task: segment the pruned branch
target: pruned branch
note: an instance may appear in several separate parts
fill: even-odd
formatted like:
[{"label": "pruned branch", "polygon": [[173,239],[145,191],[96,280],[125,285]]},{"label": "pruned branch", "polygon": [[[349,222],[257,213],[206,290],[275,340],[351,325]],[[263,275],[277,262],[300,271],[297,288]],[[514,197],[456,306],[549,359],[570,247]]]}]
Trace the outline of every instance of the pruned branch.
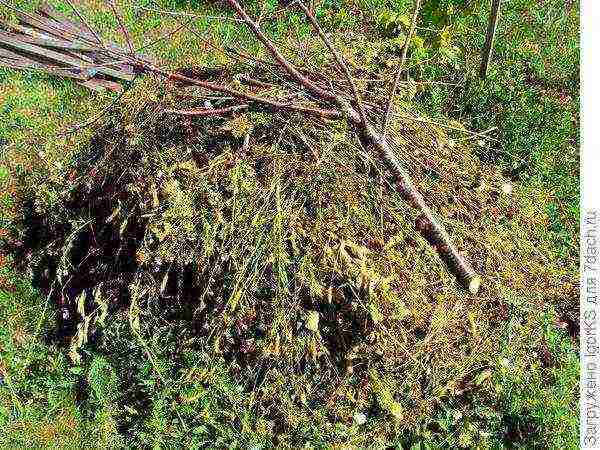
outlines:
[{"label": "pruned branch", "polygon": [[386,164],[397,179],[397,185],[399,192],[411,206],[420,211],[417,227],[427,241],[435,247],[441,257],[458,279],[460,283],[464,286],[473,294],[477,294],[481,284],[481,278],[475,271],[470,264],[460,253],[452,241],[443,224],[439,221],[422,196],[412,181],[408,172],[400,162],[385,139],[380,138],[373,143],[382,156]]},{"label": "pruned branch", "polygon": [[[397,178],[399,189],[408,202],[419,211],[427,224],[427,230],[426,238],[437,247],[440,254],[462,284],[468,288],[470,292],[474,294],[478,292],[481,280],[470,265],[459,252],[455,246],[442,223],[437,219],[412,181],[409,173],[400,162],[388,144],[385,133],[389,119],[393,98],[403,69],[404,62],[410,41],[415,28],[421,0],[416,1],[410,32],[402,54],[402,58],[396,76],[385,115],[383,132],[379,135],[367,120],[363,121],[359,112],[341,98],[332,93],[324,91],[305,78],[286,61],[239,4],[236,0],[226,0],[234,8],[238,14],[250,27],[259,41],[263,43],[279,63],[282,69],[295,77],[300,84],[322,99],[331,101],[340,108],[339,112],[341,116],[356,127],[358,132],[369,146],[378,152],[380,156]],[[312,16],[309,11],[308,17]]]}]

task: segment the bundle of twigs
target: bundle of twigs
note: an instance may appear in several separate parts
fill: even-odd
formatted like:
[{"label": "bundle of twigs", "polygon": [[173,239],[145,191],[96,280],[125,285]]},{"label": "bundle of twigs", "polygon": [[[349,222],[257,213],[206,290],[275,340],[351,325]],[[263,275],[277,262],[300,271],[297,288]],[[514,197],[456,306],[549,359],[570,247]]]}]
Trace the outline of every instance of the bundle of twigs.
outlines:
[{"label": "bundle of twigs", "polygon": [[[74,79],[78,83],[92,90],[102,90],[106,89],[119,92],[123,89],[121,83],[132,81],[134,77],[134,69],[129,60],[116,59],[108,55],[99,47],[100,39],[93,30],[71,20],[44,2],[34,14],[15,10],[19,23],[0,20],[0,66],[19,69],[35,69],[55,75]],[[101,44],[118,51],[124,51],[113,43]],[[137,59],[143,59],[138,54]]]},{"label": "bundle of twigs", "polygon": [[403,73],[407,49],[414,30],[419,7],[418,0],[413,15],[411,27],[385,108],[364,101],[346,61],[320,26],[311,10],[299,0],[290,3],[287,7],[299,7],[327,49],[333,61],[346,80],[342,83],[332,80],[318,79],[301,71],[288,60],[237,0],[226,0],[227,3],[264,46],[273,59],[269,64],[269,70],[275,71],[286,81],[285,86],[290,93],[276,97],[238,89],[224,82],[206,80],[168,71],[137,55],[128,33],[114,5],[110,4],[117,18],[128,48],[122,48],[105,43],[81,17],[82,23],[63,30],[66,35],[76,38],[78,43],[92,47],[98,61],[116,61],[135,72],[154,74],[168,81],[198,87],[212,96],[216,94],[224,99],[226,106],[222,108],[207,107],[193,110],[171,112],[205,116],[233,114],[241,109],[256,108],[277,113],[295,113],[321,120],[342,120],[347,122],[366,150],[373,152],[382,159],[395,178],[395,187],[406,201],[420,213],[416,226],[421,233],[435,248],[462,285],[474,294],[478,292],[481,280],[470,264],[459,252],[449,235],[411,179],[410,174],[391,148],[387,132],[395,95],[400,78]]}]

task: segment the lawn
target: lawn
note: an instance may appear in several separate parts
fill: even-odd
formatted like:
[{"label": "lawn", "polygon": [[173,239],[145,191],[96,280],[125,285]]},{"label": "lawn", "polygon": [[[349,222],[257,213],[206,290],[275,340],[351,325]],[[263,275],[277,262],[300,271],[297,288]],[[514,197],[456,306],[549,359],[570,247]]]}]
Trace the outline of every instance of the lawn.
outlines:
[{"label": "lawn", "polygon": [[[324,144],[317,160],[267,141],[238,159],[228,145],[199,173],[182,154],[200,144],[185,141],[153,143],[166,123],[146,113],[148,103],[173,101],[155,78],[139,77],[105,118],[72,134],[67,131],[109,105],[116,95],[92,93],[70,82],[39,73],[0,69],[0,425],[0,447],[203,448],[362,448],[577,448],[579,440],[578,281],[579,233],[579,2],[517,0],[504,2],[488,79],[477,78],[489,6],[487,2],[423,1],[407,63],[411,81],[402,85],[399,107],[443,126],[424,129],[412,123],[396,125],[411,133],[415,151],[422,151],[431,132],[447,146],[421,158],[429,167],[431,159],[457,180],[478,181],[464,197],[480,204],[475,222],[451,221],[449,229],[463,247],[472,246],[477,265],[485,274],[481,295],[466,295],[424,242],[410,238],[414,219],[361,158],[361,149],[345,141],[347,131],[338,123],[325,134],[310,128]],[[197,253],[184,238],[190,234],[204,244],[193,269],[225,267],[211,295],[228,299],[221,311],[207,299],[208,311],[220,316],[211,326],[224,331],[215,338],[197,331],[195,312],[163,301],[143,301],[134,294],[123,306],[90,289],[95,310],[90,315],[86,299],[72,298],[79,320],[67,324],[44,276],[76,277],[78,270],[58,258],[83,245],[76,234],[94,219],[87,206],[67,211],[64,200],[79,187],[99,146],[117,152],[113,163],[98,167],[96,178],[110,179],[130,164],[158,195],[161,215],[123,200],[100,215],[102,224],[121,220],[121,236],[134,227],[126,211],[144,212],[156,246],[134,254],[141,267],[158,254],[178,253],[172,261]],[[199,67],[235,71],[235,62],[218,48],[233,47],[260,57],[267,55],[244,27],[231,20],[214,19],[233,14],[217,2],[142,0],[117,5],[137,47],[186,22],[185,29],[145,50],[169,69]],[[333,36],[354,69],[381,79],[390,79],[408,30],[414,2],[407,0],[317,1],[317,18]],[[267,0],[249,6],[269,35],[300,68],[310,63],[326,72],[327,59],[302,15]],[[366,320],[373,332],[347,350],[357,356],[336,358],[335,326],[315,298],[327,290],[330,304],[362,288],[367,278],[376,286],[366,300]],[[78,9],[104,38],[124,43],[115,16],[103,1],[77,1]],[[235,144],[239,129],[281,129],[292,135],[294,127],[251,113],[241,119],[216,124]],[[453,212],[447,199],[453,191],[429,173],[417,181],[443,211]],[[513,188],[509,198],[478,188],[501,180]],[[322,161],[336,161],[343,168],[365,165],[366,169],[331,170]],[[134,149],[149,141],[146,157],[136,160]],[[52,0],[51,4],[73,17],[67,2]],[[35,10],[35,2],[16,1],[25,10]],[[228,263],[218,263],[219,250],[228,252]],[[162,291],[177,282],[165,276]],[[81,333],[78,324],[89,323],[91,332]],[[245,350],[227,350],[229,340]],[[479,136],[456,131],[464,126]]]}]

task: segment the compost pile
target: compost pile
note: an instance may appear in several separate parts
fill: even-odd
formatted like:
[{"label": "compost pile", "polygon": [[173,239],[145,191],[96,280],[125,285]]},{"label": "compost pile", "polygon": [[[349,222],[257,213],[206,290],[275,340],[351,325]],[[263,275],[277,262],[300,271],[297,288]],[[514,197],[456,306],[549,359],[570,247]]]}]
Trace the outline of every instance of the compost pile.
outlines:
[{"label": "compost pile", "polygon": [[170,114],[174,99],[167,86],[149,78],[137,84],[96,124],[93,139],[72,156],[72,165],[61,172],[62,179],[46,186],[54,195],[30,193],[22,240],[32,249],[24,260],[55,307],[59,330],[55,338],[67,345],[75,363],[86,357],[81,349],[110,347],[103,337],[114,323],[125,320],[136,334],[148,340],[162,329],[177,330],[181,353],[193,350],[208,374],[217,366],[224,368],[246,394],[244,400],[281,438],[302,423],[354,422],[358,414],[381,417],[382,432],[413,427],[420,412],[434,411],[440,401],[484,389],[496,363],[501,336],[495,332],[517,302],[535,315],[545,295],[561,300],[573,296],[576,275],[556,262],[537,231],[546,225],[540,192],[511,189],[498,170],[478,159],[476,142],[457,132],[451,138],[443,127],[401,115],[393,119],[390,131],[397,155],[409,165],[416,184],[443,218],[450,233],[484,279],[479,294],[472,295],[457,283],[428,242],[419,234],[419,220],[395,189],[385,166],[369,158],[344,123],[246,111],[223,117]]}]

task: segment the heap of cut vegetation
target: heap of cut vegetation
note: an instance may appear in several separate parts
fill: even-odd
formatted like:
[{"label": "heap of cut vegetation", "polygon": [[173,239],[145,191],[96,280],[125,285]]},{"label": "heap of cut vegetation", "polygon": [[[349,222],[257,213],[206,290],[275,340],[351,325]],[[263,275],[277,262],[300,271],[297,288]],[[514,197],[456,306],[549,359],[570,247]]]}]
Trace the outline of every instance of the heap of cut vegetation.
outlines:
[{"label": "heap of cut vegetation", "polygon": [[[576,270],[557,261],[545,232],[548,222],[541,190],[510,184],[495,167],[478,158],[480,134],[466,131],[459,123],[439,123],[412,114],[403,94],[416,88],[411,81],[397,83],[392,89],[359,68],[343,77],[344,62],[337,62],[332,48],[319,69],[290,70],[284,57],[274,63],[238,53],[244,64],[210,70],[194,67],[172,72],[97,43],[111,57],[120,56],[150,77],[137,77],[131,89],[74,131],[94,129],[93,136],[52,150],[70,157],[52,164],[36,186],[32,176],[21,186],[19,235],[12,239],[17,258],[55,309],[58,327],[51,341],[66,345],[75,371],[89,363],[93,368],[86,379],[98,401],[95,411],[102,424],[103,445],[143,444],[168,415],[165,436],[178,436],[187,446],[194,436],[207,445],[248,448],[261,446],[298,447],[317,442],[354,446],[404,444],[417,438],[432,442],[458,429],[452,444],[491,446],[496,440],[483,430],[508,430],[510,443],[536,433],[528,423],[513,422],[502,403],[506,372],[527,381],[530,374],[552,376],[563,361],[553,359],[543,326],[577,316],[557,317],[549,304],[577,304]],[[235,0],[229,1],[248,26],[255,25]],[[569,426],[550,416],[557,433]],[[146,363],[142,382],[135,363]],[[168,345],[160,360],[151,351]],[[161,399],[151,402],[159,384]],[[403,75],[402,59],[394,80]],[[268,43],[258,28],[253,35]]]},{"label": "heap of cut vegetation", "polygon": [[[35,193],[31,191],[23,246],[36,248],[26,260],[41,285],[57,307],[59,338],[69,345],[73,361],[80,361],[82,348],[110,346],[101,336],[117,317],[127,317],[134,332],[148,340],[159,330],[178,329],[182,352],[195,351],[208,386],[215,371],[225,370],[245,392],[241,403],[255,414],[249,425],[283,443],[294,444],[307,427],[338,423],[355,436],[364,414],[372,431],[358,434],[364,444],[372,434],[388,440],[400,431],[426,425],[419,421],[437,411],[439,403],[477,392],[493,404],[490,378],[500,355],[498,329],[513,304],[543,308],[543,296],[569,297],[576,281],[567,269],[558,266],[536,232],[547,217],[540,206],[541,192],[512,190],[494,167],[480,163],[470,142],[449,138],[443,127],[420,120],[396,117],[389,132],[398,151],[415,161],[412,172],[415,182],[447,219],[445,224],[485,279],[479,295],[466,294],[419,231],[419,218],[389,184],[393,180],[384,165],[367,157],[344,124],[337,121],[329,126],[294,116],[285,120],[259,112],[239,112],[227,117],[172,115],[174,104],[181,108],[180,92],[149,78],[132,89],[97,126],[98,130],[83,153],[77,153],[71,169]],[[196,109],[193,98],[186,107]]]},{"label": "heap of cut vegetation", "polygon": [[[265,61],[236,51],[237,59],[249,59],[256,62],[276,78],[276,83],[267,83],[245,77],[236,85],[168,71],[141,57],[136,53],[132,41],[113,2],[111,7],[124,37],[127,41],[129,50],[119,48],[105,43],[78,12],[75,7],[71,5],[83,22],[76,32],[63,29],[63,33],[78,41],[92,45],[96,52],[108,61],[108,65],[127,63],[138,73],[150,73],[179,83],[190,84],[198,88],[202,95],[216,97],[220,101],[231,101],[231,105],[216,109],[205,107],[191,111],[171,111],[178,114],[209,116],[228,114],[238,111],[258,108],[274,113],[284,114],[299,113],[309,118],[318,119],[343,120],[354,132],[354,136],[360,140],[365,150],[375,153],[388,167],[395,177],[394,188],[400,191],[408,204],[419,212],[419,229],[436,249],[460,282],[474,294],[478,292],[481,282],[481,278],[457,248],[443,224],[429,205],[429,200],[416,187],[404,163],[394,152],[387,134],[395,97],[402,77],[409,44],[414,33],[421,2],[416,2],[408,35],[384,106],[375,104],[362,93],[346,60],[319,24],[312,10],[299,0],[293,4],[301,11],[325,48],[333,68],[333,73],[317,72],[298,68],[283,54],[281,49],[265,34],[260,25],[237,0],[227,0],[226,4],[230,7],[272,58],[273,62]],[[245,85],[264,88],[261,92],[241,87]],[[83,28],[90,30],[87,35],[79,34]],[[13,8],[17,14],[23,14],[19,8]],[[341,79],[335,72],[342,75]]]}]

